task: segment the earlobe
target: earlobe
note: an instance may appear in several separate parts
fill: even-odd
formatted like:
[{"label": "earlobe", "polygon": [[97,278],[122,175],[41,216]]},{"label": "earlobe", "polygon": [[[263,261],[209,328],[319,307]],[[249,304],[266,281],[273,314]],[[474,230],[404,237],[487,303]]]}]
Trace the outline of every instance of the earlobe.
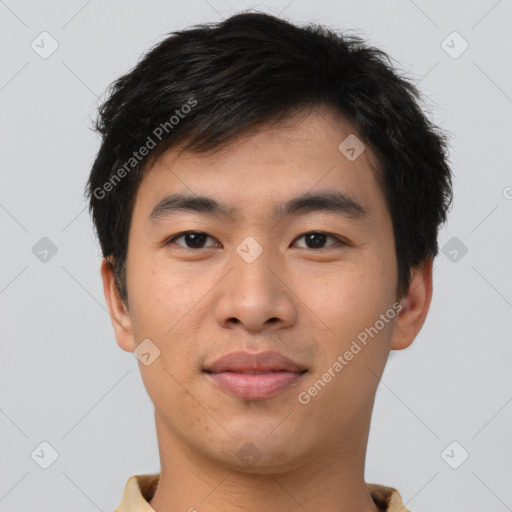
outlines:
[{"label": "earlobe", "polygon": [[409,289],[406,295],[400,302],[401,308],[396,319],[391,340],[391,350],[401,350],[410,346],[423,326],[425,320],[429,309],[433,291],[432,280],[432,269],[433,259],[429,257],[417,267],[411,269],[411,280]]},{"label": "earlobe", "polygon": [[119,294],[115,281],[112,261],[107,258],[103,258],[101,265],[101,275],[103,283],[103,289],[118,345],[124,350],[132,353],[136,348],[132,332],[131,319],[126,306]]}]

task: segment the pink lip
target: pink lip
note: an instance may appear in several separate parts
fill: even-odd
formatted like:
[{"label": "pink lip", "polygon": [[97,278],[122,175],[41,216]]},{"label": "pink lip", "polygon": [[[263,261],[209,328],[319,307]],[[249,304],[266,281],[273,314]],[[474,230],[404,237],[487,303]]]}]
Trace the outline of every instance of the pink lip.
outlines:
[{"label": "pink lip", "polygon": [[211,364],[206,366],[204,370],[213,383],[229,393],[240,398],[251,400],[259,400],[272,397],[290,387],[296,385],[307,370],[298,363],[279,353],[268,351],[257,353],[239,351],[230,353],[221,357]]},{"label": "pink lip", "polygon": [[206,366],[205,370],[212,373],[219,373],[227,371],[231,371],[240,373],[255,372],[287,371],[296,372],[302,372],[305,368],[298,363],[283,355],[276,352],[266,351],[257,353],[253,353],[241,351],[235,351],[227,354],[221,357],[211,364]]},{"label": "pink lip", "polygon": [[231,394],[243,399],[250,400],[260,400],[272,397],[292,386],[297,384],[303,374],[298,372],[282,371],[255,374],[228,372],[214,373],[208,374],[208,377],[213,380],[215,384],[219,386]]}]

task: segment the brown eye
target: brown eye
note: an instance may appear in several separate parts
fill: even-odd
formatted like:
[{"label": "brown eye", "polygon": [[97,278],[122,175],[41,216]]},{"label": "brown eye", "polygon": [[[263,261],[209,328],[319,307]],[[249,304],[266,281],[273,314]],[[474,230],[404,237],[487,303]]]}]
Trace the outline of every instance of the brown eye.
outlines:
[{"label": "brown eye", "polygon": [[[306,248],[313,249],[320,249],[327,248],[324,245],[327,239],[331,239],[338,243],[343,244],[344,242],[338,238],[332,235],[326,233],[320,232],[311,232],[300,236],[297,240],[303,238],[306,244]],[[336,245],[336,243],[330,245]]]},{"label": "brown eye", "polygon": [[[214,246],[216,245],[205,245],[207,239],[215,240],[207,234],[201,232],[197,232],[189,231],[190,232],[185,232],[175,236],[168,240],[167,245],[173,243],[182,247],[193,249],[200,249]],[[181,243],[177,243],[175,242],[180,239],[183,239],[184,245]]]}]

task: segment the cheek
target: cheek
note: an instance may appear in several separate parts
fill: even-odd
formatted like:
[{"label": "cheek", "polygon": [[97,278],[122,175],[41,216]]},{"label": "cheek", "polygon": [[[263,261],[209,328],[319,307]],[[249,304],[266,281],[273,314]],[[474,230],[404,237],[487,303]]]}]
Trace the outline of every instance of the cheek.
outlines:
[{"label": "cheek", "polygon": [[[142,261],[142,257],[138,262],[134,257],[129,283],[130,311],[133,332],[137,343],[147,338],[153,341],[161,351],[158,360],[159,365],[169,370],[180,382],[193,378],[190,366],[195,367],[198,349],[197,340],[201,339],[200,333],[201,323],[197,319],[206,316],[207,301],[201,300],[212,286],[211,281],[197,277],[197,270],[185,272],[177,265],[170,266],[169,262]],[[140,366],[144,378],[152,379],[146,367]]]},{"label": "cheek", "polygon": [[128,268],[128,291],[130,303],[133,330],[144,331],[142,334],[147,337],[153,336],[159,339],[166,338],[172,331],[174,326],[197,302],[197,297],[187,276],[176,267],[172,267],[168,262],[134,256],[130,262],[132,264]]},{"label": "cheek", "polygon": [[[322,331],[325,338],[335,340],[332,344],[332,353],[346,350],[359,335],[364,339],[364,332],[368,331],[393,304],[395,282],[388,266],[388,262],[378,258],[369,257],[362,258],[360,263],[333,266],[329,271],[320,273],[312,279],[307,281],[310,285],[304,286],[300,296],[306,297],[305,302],[308,307],[309,313],[314,317],[314,321]],[[387,323],[378,322],[379,338],[389,337],[392,324],[391,319],[387,318]]]}]

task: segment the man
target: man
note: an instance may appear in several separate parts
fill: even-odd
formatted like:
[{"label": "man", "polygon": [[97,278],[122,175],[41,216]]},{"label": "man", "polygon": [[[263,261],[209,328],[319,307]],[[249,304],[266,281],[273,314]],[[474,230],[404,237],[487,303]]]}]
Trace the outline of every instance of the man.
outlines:
[{"label": "man", "polygon": [[390,351],[408,348],[424,324],[432,296],[432,259],[438,254],[437,229],[445,221],[452,195],[446,136],[423,115],[415,86],[392,69],[386,55],[355,36],[349,37],[321,27],[300,27],[263,13],[240,13],[220,23],[175,32],[153,48],[132,71],[115,82],[96,123],[103,140],[88,182],[90,207],[104,257],[100,271],[118,345],[137,356],[144,384],[153,403],[161,463],[160,473],[130,477],[117,511],[285,511],[366,512],[406,510],[397,489],[364,482],[366,448],[375,394]]}]

